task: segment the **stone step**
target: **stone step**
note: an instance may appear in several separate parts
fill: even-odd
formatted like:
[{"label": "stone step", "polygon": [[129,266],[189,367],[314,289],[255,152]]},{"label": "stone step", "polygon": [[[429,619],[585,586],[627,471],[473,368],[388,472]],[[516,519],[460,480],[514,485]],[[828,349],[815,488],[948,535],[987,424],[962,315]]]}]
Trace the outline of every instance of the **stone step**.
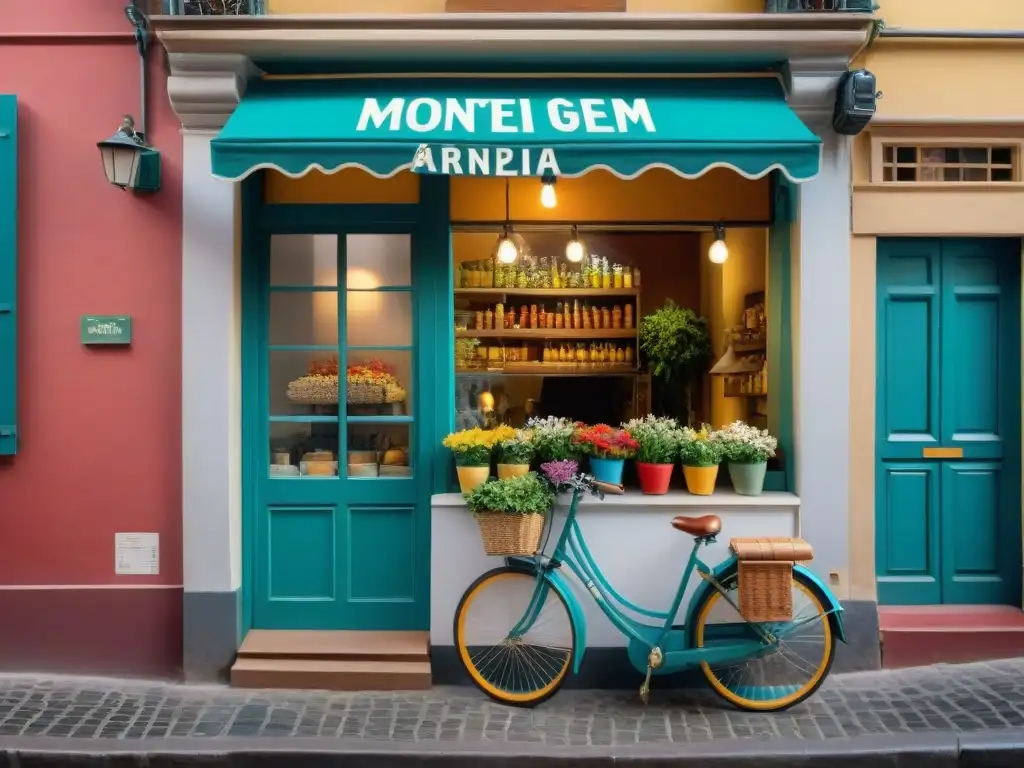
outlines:
[{"label": "stone step", "polygon": [[429,661],[429,632],[272,630],[250,630],[238,651],[238,658],[273,658],[327,660]]},{"label": "stone step", "polygon": [[879,608],[879,621],[882,649],[882,667],[888,669],[944,663],[966,663],[1024,656],[1024,610],[1011,606],[942,605],[938,606],[883,606]]},{"label": "stone step", "polygon": [[231,684],[240,688],[299,689],[345,691],[381,691],[428,690],[432,681],[430,663],[425,661],[386,661],[374,660],[364,661],[316,659],[258,658],[238,658],[231,669]]}]

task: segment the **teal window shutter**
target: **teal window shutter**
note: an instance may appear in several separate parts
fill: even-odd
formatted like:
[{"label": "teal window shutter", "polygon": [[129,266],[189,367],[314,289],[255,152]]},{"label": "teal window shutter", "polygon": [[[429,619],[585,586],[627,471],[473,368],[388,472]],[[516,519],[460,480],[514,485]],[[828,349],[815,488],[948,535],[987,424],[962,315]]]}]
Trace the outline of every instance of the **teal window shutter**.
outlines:
[{"label": "teal window shutter", "polygon": [[17,104],[15,95],[0,95],[0,455],[13,455],[17,448],[17,316],[16,312],[17,272],[17,241],[16,230],[17,208]]}]

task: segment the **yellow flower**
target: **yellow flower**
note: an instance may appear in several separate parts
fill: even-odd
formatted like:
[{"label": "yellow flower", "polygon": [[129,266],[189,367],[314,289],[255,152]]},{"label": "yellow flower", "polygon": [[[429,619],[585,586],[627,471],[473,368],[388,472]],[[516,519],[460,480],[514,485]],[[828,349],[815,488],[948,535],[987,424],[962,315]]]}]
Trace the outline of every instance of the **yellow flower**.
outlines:
[{"label": "yellow flower", "polygon": [[493,445],[516,438],[516,429],[506,425],[501,425],[490,431]]}]

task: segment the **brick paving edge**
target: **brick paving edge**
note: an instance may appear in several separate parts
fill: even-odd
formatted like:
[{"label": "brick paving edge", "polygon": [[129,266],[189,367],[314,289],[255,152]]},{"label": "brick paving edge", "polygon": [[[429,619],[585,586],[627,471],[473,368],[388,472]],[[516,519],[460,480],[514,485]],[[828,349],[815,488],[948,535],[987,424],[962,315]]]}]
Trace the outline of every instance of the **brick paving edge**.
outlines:
[{"label": "brick paving edge", "polygon": [[407,742],[311,738],[167,738],[130,740],[0,737],[0,768],[44,768],[55,767],[154,768],[189,765],[282,768],[377,768],[479,768],[483,762],[489,768],[521,768],[525,757],[539,762],[543,768],[587,768],[620,763],[681,766],[705,764],[712,758],[716,768],[876,768],[887,765],[909,768],[1019,768],[1024,765],[1024,727],[971,733],[932,733],[867,736],[820,741],[751,739],[695,745],[635,745],[627,747],[555,747],[532,744]]}]

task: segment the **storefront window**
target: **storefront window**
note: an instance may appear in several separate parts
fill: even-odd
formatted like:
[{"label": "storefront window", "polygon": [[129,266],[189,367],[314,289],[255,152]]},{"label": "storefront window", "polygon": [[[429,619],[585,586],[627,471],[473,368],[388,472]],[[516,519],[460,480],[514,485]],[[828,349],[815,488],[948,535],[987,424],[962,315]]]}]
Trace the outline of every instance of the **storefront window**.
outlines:
[{"label": "storefront window", "polygon": [[[504,423],[519,427],[531,416],[562,416],[586,422],[614,424],[652,412],[717,427],[738,419],[768,429],[767,312],[767,228],[734,229],[729,235],[729,259],[723,264],[712,263],[707,256],[712,234],[678,227],[609,226],[519,225],[511,221],[510,231],[515,260],[506,264],[500,257],[512,258],[503,227],[456,226],[453,234],[455,334],[455,429]],[[667,387],[650,376],[639,343],[639,326],[669,300],[706,318],[712,355],[703,374],[692,382],[689,408],[676,387]]]},{"label": "storefront window", "polygon": [[[270,475],[277,477],[335,477],[340,474],[353,478],[410,477],[412,472],[409,448],[413,425],[413,338],[410,236],[393,234],[351,234],[340,238],[335,235],[277,235],[271,238],[270,287],[268,329],[268,394],[270,413]],[[344,266],[345,284],[338,286],[339,264]]]}]

